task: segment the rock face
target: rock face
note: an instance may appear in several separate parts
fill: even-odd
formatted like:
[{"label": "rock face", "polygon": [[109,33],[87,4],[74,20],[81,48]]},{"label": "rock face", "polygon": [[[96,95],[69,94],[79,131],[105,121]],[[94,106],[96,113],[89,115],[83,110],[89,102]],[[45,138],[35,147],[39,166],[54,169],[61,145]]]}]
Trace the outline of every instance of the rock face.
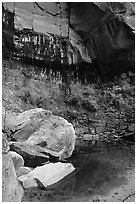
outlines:
[{"label": "rock face", "polygon": [[19,181],[22,183],[24,188],[27,189],[31,187],[38,187],[36,186],[42,187],[46,187],[52,185],[56,183],[62,179],[75,170],[75,168],[71,165],[73,164],[67,163],[63,163],[57,162],[59,163],[54,163],[46,164],[40,167],[35,168],[34,170],[29,173],[24,175],[20,177],[18,177]]},{"label": "rock face", "polygon": [[22,156],[13,151],[10,151],[9,154],[13,162],[15,170],[17,171],[21,166],[24,166],[24,161]]},{"label": "rock face", "polygon": [[32,146],[37,145],[47,149],[50,150],[60,153],[60,158],[63,159],[67,158],[71,156],[75,146],[75,132],[73,127],[71,123],[68,123],[68,121],[60,117],[52,115],[53,114],[49,111],[39,108],[35,109],[32,109],[24,112],[19,115],[12,124],[11,128],[13,133],[12,136],[15,140],[29,146],[32,145]]},{"label": "rock face", "polygon": [[24,191],[21,185],[17,179],[17,178],[14,166],[11,158],[9,152],[4,153],[3,151],[2,156],[2,201],[5,202],[20,202],[23,196]]}]

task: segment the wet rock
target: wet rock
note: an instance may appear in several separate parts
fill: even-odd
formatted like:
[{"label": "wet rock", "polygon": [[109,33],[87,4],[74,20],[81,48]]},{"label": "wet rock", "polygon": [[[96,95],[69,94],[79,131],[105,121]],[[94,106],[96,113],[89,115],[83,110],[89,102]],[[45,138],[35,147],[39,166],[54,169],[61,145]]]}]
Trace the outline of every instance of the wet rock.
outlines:
[{"label": "wet rock", "polygon": [[128,129],[129,131],[134,132],[135,130],[135,124],[131,124]]},{"label": "wet rock", "polygon": [[22,143],[22,144],[19,142],[13,142],[11,143],[10,144],[10,150],[13,151],[14,151],[23,157],[24,161],[24,165],[30,167],[35,167],[41,165],[42,165],[42,163],[49,161],[49,156],[44,154],[40,152],[39,147],[38,147],[34,145],[33,146],[27,145]]},{"label": "wet rock", "polygon": [[30,173],[33,169],[29,167],[21,166],[16,172],[17,177],[19,177],[26,174]]},{"label": "wet rock", "polygon": [[88,134],[84,134],[83,136],[83,140],[87,140],[90,141],[91,140],[92,142],[93,138],[93,135]]},{"label": "wet rock", "polygon": [[38,109],[32,109],[28,111],[26,111],[20,114],[16,119],[16,126],[13,128],[16,129],[15,133],[11,135],[13,138],[20,142],[25,142],[25,144],[30,145],[38,145],[46,148],[47,149],[54,151],[58,153],[62,151],[60,158],[62,159],[67,158],[71,156],[75,146],[75,132],[73,127],[71,123],[70,123],[66,120],[65,119],[58,116],[54,116],[50,111],[44,110],[40,108],[36,108]]},{"label": "wet rock", "polygon": [[2,156],[2,201],[5,202],[21,202],[22,196],[23,198],[24,191],[22,187],[17,178],[14,166],[11,158],[9,152],[7,153],[3,153]]},{"label": "wet rock", "polygon": [[72,164],[68,163],[63,163],[57,162],[59,163],[54,163],[46,164],[40,167],[35,168],[33,171],[27,174],[17,178],[19,179],[19,180],[22,184],[25,189],[27,189],[33,187],[46,187],[52,185],[56,183],[62,179],[75,170],[75,169]]},{"label": "wet rock", "polygon": [[13,151],[9,151],[9,154],[13,162],[15,170],[17,171],[20,167],[24,166],[24,161],[22,156]]}]

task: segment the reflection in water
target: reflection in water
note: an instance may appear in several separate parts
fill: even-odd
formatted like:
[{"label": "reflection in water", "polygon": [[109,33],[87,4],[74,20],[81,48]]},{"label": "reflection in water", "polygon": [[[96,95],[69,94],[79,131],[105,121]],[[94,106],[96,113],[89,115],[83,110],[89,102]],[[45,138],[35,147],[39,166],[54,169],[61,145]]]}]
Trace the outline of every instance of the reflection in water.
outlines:
[{"label": "reflection in water", "polygon": [[81,158],[78,167],[73,164],[76,168],[74,172],[73,172],[69,175],[59,182],[47,188],[42,190],[38,189],[29,190],[29,189],[25,192],[25,196],[23,201],[32,201],[36,202],[38,201],[45,202],[43,201],[50,202],[60,202],[64,201],[67,202],[74,201],[76,202],[81,201],[86,202],[90,200],[94,195],[106,195],[110,193],[111,189],[118,187],[127,183],[127,179],[123,173],[119,174],[118,175],[118,170],[115,165],[114,167],[109,161],[104,158],[103,160],[97,159],[96,158],[88,159]]},{"label": "reflection in water", "polygon": [[[78,167],[76,167],[75,173],[73,173],[67,177],[65,178],[65,182],[61,181],[63,185],[60,192],[60,195],[63,195],[59,198],[59,201],[63,201],[61,200],[66,199],[65,201],[74,201],[73,199],[79,200],[82,199],[86,199],[82,201],[88,201],[88,196],[92,196],[97,194],[101,195],[105,195],[109,193],[112,188],[120,186],[124,184],[126,184],[127,180],[123,174],[119,175],[118,176],[118,171],[116,167],[114,166],[104,158],[104,161],[96,159],[88,159],[84,161],[82,160]],[[56,196],[52,197],[52,201],[56,201]]]}]

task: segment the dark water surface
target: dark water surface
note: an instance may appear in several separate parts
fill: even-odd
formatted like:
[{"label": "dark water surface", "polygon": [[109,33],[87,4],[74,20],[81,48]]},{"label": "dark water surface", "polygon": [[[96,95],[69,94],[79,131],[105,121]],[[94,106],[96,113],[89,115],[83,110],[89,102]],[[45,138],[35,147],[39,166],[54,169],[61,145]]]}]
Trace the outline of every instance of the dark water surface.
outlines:
[{"label": "dark water surface", "polygon": [[91,154],[80,154],[74,157],[72,157],[71,162],[75,166],[75,171],[73,172],[58,183],[44,190],[36,189],[27,190],[24,197],[23,201],[44,202],[44,201],[49,202],[77,202],[81,201],[83,202],[94,201],[98,201],[98,197],[103,196],[108,196],[113,189],[116,189],[115,195],[118,195],[117,189],[124,186],[128,184],[127,173],[127,169],[131,168],[132,165],[134,165],[134,159],[132,153],[128,150],[121,150],[115,149],[111,152],[95,152]]}]

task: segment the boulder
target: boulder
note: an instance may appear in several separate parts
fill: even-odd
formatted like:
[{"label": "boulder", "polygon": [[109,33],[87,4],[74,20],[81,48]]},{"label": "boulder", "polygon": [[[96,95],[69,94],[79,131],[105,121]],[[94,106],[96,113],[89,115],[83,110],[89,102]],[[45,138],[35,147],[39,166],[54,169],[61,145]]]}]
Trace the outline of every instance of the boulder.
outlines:
[{"label": "boulder", "polygon": [[45,162],[49,161],[49,156],[44,154],[40,152],[39,147],[35,145],[32,146],[18,142],[13,142],[8,144],[10,144],[10,149],[11,151],[15,151],[15,152],[23,157],[24,161],[24,165],[26,166],[36,168],[34,167],[39,166],[41,165]]},{"label": "boulder", "polygon": [[29,137],[31,135],[39,128],[44,121],[44,120],[48,120],[51,114],[51,112],[46,110],[41,109],[43,108],[38,108],[36,109],[31,109],[20,114],[17,117],[13,118],[12,122],[9,127],[12,131],[13,132],[12,137],[19,142],[26,141]]},{"label": "boulder", "polygon": [[75,132],[73,127],[71,123],[70,123],[66,120],[65,119],[58,116],[54,116],[50,111],[44,110],[40,108],[36,108],[38,109],[32,109],[24,112],[20,114],[19,115],[14,122],[15,124],[12,128],[12,133],[13,131],[12,137],[17,141],[23,143],[27,145],[38,145],[49,150],[51,150],[58,153],[61,152],[60,159],[64,159],[69,157],[71,156],[75,146]]},{"label": "boulder", "polygon": [[75,170],[75,169],[72,164],[68,163],[63,163],[59,162],[57,163],[51,163],[43,165],[44,166],[37,167],[32,171],[31,172],[20,177],[18,177],[19,180],[22,184],[25,189],[27,189],[33,187],[40,187],[45,188],[54,184],[58,182]]},{"label": "boulder", "polygon": [[30,173],[33,169],[29,167],[21,166],[16,172],[17,177],[19,177],[25,174],[26,174]]},{"label": "boulder", "polygon": [[9,154],[13,162],[15,170],[17,171],[21,166],[24,166],[24,161],[23,157],[14,151],[9,151]]},{"label": "boulder", "polygon": [[24,192],[23,188],[22,187],[17,178],[14,166],[11,158],[9,152],[7,153],[2,153],[2,202],[21,202]]}]

